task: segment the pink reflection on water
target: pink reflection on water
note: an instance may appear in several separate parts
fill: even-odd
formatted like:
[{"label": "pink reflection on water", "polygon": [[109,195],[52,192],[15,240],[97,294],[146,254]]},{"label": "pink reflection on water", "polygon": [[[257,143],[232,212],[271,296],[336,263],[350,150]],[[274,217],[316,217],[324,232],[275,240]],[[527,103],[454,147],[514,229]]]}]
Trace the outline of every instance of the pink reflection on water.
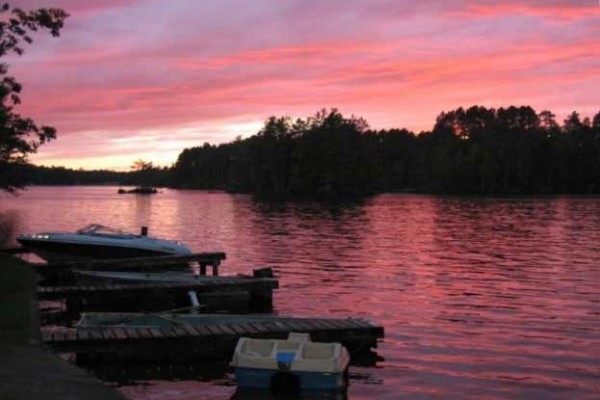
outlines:
[{"label": "pink reflection on water", "polygon": [[[225,250],[228,257],[222,267],[223,273],[247,273],[254,266],[274,266],[282,287],[275,296],[275,311],[283,315],[312,316],[365,317],[385,326],[386,336],[377,352],[386,359],[377,363],[377,368],[352,367],[348,399],[409,399],[440,398],[515,399],[596,399],[599,392],[600,366],[597,350],[600,346],[600,277],[598,244],[600,240],[600,198],[481,199],[398,195],[380,195],[361,203],[334,206],[315,203],[266,204],[253,202],[249,196],[189,191],[170,191],[148,197],[116,195],[116,188],[39,188],[33,188],[18,199],[0,199],[1,212],[17,215],[17,232],[59,229],[72,230],[92,221],[135,231],[147,224],[152,235],[182,240],[198,251]],[[128,386],[120,389],[132,398],[231,398],[235,393],[230,375],[217,379],[170,382],[152,380],[145,386]]]}]

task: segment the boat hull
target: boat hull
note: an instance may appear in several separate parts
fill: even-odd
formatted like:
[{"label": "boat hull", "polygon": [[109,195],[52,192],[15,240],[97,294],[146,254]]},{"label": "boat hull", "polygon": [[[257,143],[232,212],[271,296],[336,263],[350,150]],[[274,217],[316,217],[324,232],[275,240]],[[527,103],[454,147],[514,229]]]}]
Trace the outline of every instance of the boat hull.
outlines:
[{"label": "boat hull", "polygon": [[350,362],[350,357],[346,348],[339,343],[311,342],[309,333],[290,332],[287,340],[275,339],[262,339],[246,337],[241,337],[238,341],[230,365],[235,368],[236,379],[238,387],[249,388],[275,389],[281,387],[296,387],[302,390],[330,390],[340,388],[345,385],[345,373]]},{"label": "boat hull", "polygon": [[96,283],[100,282],[106,284],[124,284],[172,282],[193,282],[198,280],[219,282],[224,280],[223,278],[227,279],[227,277],[217,276],[200,276],[191,272],[171,271],[155,273],[135,272],[111,271],[74,271],[78,282],[83,283]]},{"label": "boat hull", "polygon": [[237,386],[241,388],[266,389],[271,389],[278,378],[297,378],[299,388],[303,390],[333,390],[341,388],[346,385],[345,372],[331,373],[327,373],[307,371],[293,371],[283,372],[275,370],[250,368],[241,368],[237,367],[235,371]]},{"label": "boat hull", "polygon": [[171,252],[164,252],[155,250],[130,247],[115,246],[98,244],[76,243],[69,243],[46,240],[39,240],[28,238],[17,238],[17,240],[22,246],[27,248],[40,257],[48,262],[54,262],[78,260],[101,259],[118,259],[172,255],[177,255]]}]

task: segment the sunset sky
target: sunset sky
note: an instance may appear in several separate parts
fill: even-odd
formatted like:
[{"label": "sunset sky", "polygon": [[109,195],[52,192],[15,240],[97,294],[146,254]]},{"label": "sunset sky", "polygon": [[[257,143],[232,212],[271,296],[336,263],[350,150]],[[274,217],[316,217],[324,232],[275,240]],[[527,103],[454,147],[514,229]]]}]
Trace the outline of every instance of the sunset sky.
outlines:
[{"label": "sunset sky", "polygon": [[405,127],[415,131],[430,130],[439,112],[476,104],[491,107],[526,105],[555,112],[560,121],[573,109],[590,118],[600,110],[600,6],[598,0],[172,0],[19,0],[10,3],[21,8],[60,7],[71,14],[59,38],[38,32],[23,57],[6,57],[12,75],[25,85],[18,112],[40,123],[58,128],[58,140],[43,146],[31,159],[35,164],[126,170],[139,157],[156,165],[172,165],[183,148],[207,143],[216,144],[255,134],[270,115],[306,118],[322,108],[336,107],[345,115],[363,116],[374,129]]}]

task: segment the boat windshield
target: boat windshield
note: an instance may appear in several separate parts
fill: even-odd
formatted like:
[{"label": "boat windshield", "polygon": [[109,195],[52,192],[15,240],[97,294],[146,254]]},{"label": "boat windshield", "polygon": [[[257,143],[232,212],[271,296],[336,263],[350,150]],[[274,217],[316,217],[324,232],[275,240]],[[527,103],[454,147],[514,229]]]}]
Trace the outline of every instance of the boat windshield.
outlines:
[{"label": "boat windshield", "polygon": [[99,235],[120,236],[134,236],[132,234],[97,224],[90,224],[80,229],[76,232],[77,234],[88,235]]}]

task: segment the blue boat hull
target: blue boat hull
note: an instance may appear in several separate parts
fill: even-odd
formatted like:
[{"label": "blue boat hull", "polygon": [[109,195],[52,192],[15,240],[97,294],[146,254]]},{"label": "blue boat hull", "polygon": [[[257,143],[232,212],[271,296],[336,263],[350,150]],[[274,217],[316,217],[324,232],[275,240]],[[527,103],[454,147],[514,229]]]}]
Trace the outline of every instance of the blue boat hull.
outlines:
[{"label": "blue boat hull", "polygon": [[285,373],[296,377],[299,381],[299,387],[303,390],[332,390],[344,387],[346,383],[345,375],[343,372],[337,373],[308,372],[302,371],[294,371],[282,372],[277,370],[245,368],[235,368],[235,374],[238,387],[243,388],[255,388],[268,389],[272,387],[274,375]]}]

